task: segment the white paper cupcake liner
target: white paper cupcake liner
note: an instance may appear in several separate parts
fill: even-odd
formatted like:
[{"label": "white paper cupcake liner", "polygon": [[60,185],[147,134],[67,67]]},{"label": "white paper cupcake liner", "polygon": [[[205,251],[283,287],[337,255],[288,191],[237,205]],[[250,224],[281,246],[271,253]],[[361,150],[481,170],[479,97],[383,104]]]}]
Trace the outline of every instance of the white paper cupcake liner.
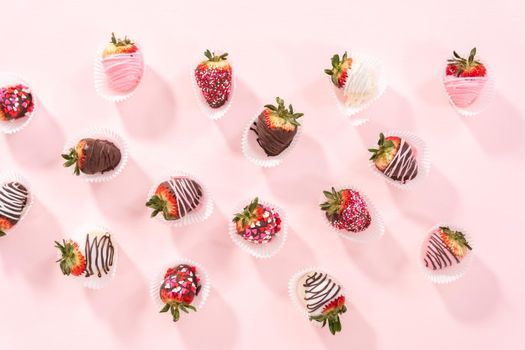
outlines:
[{"label": "white paper cupcake liner", "polygon": [[[92,128],[79,133],[69,140],[64,147],[63,152],[64,154],[68,154],[71,148],[75,148],[76,144],[83,138],[90,138],[107,140],[115,144],[119,149],[121,153],[121,158],[120,162],[115,169],[106,172],[102,174],[95,174],[91,175],[80,172],[79,178],[81,178],[88,182],[96,183],[99,182],[104,182],[112,180],[122,172],[126,166],[128,161],[128,147],[127,143],[120,135],[109,129],[105,128]],[[74,165],[67,168],[72,174],[72,176],[78,176],[74,174],[73,175]]]},{"label": "white paper cupcake liner", "polygon": [[7,183],[12,182],[17,182],[23,185],[28,191],[27,202],[25,207],[21,214],[20,218],[16,224],[10,229],[4,232],[7,236],[16,231],[20,226],[22,222],[29,212],[31,207],[33,203],[33,194],[30,183],[21,175],[15,172],[7,172],[0,174],[0,187]]},{"label": "white paper cupcake liner", "polygon": [[377,58],[365,54],[357,53],[349,53],[354,62],[361,62],[367,66],[374,74],[377,80],[377,85],[375,94],[365,102],[357,105],[347,105],[344,103],[343,88],[340,89],[334,86],[330,78],[327,80],[330,86],[339,109],[340,109],[341,113],[350,118],[351,121],[354,126],[359,126],[364,124],[368,121],[368,117],[359,116],[355,116],[377,101],[383,94],[387,86],[387,79],[383,63]]},{"label": "white paper cupcake liner", "polygon": [[[99,290],[105,287],[113,280],[117,270],[118,260],[118,252],[119,248],[114,235],[107,227],[98,225],[88,224],[87,225],[83,225],[75,230],[70,237],[65,238],[66,241],[70,239],[77,243],[81,252],[84,254],[85,250],[85,243],[87,234],[94,232],[106,232],[110,234],[112,243],[114,247],[114,251],[113,264],[108,274],[103,274],[101,278],[94,274],[89,277],[85,277],[84,275],[78,276],[69,275],[64,277],[75,279],[80,282],[85,288]],[[57,249],[57,258],[60,259],[60,253]]]},{"label": "white paper cupcake liner", "polygon": [[[422,244],[421,247],[418,258],[419,260],[418,264],[426,278],[427,278],[434,283],[439,284],[443,284],[450,283],[459,279],[467,272],[472,262],[475,249],[475,243],[472,238],[464,228],[458,226],[447,224],[437,224],[427,231]],[[455,264],[451,267],[440,270],[430,270],[425,267],[423,259],[423,252],[426,248],[425,244],[430,233],[440,227],[448,227],[452,230],[462,232],[472,249],[467,254],[461,261],[459,264]]]},{"label": "white paper cupcake liner", "polygon": [[[232,81],[231,92],[227,101],[222,106],[218,108],[214,108],[210,107],[204,98],[198,85],[196,81],[195,74],[195,69],[200,63],[206,59],[202,53],[197,57],[196,57],[190,71],[194,94],[201,110],[206,115],[211,119],[216,121],[222,118],[227,113],[230,108],[232,104],[233,99],[236,92],[236,75],[233,62],[228,55],[228,60],[232,69]],[[219,55],[225,52],[222,50],[213,50],[211,51]]]},{"label": "white paper cupcake liner", "polygon": [[[341,237],[352,241],[364,243],[376,240],[383,236],[385,228],[383,220],[380,214],[369,198],[360,190],[352,186],[334,186],[335,190],[348,189],[358,192],[364,200],[366,204],[371,217],[371,221],[368,228],[359,232],[354,232],[338,229],[332,225],[332,224],[328,219],[324,211],[320,209],[321,214],[327,226]],[[326,202],[326,197],[322,194],[319,204]]]},{"label": "white paper cupcake liner", "polygon": [[[267,259],[276,255],[283,247],[286,241],[288,233],[288,224],[285,212],[280,208],[268,202],[259,199],[259,203],[274,209],[280,215],[281,221],[281,230],[274,236],[270,242],[262,244],[258,244],[247,241],[237,233],[234,222],[230,220],[229,225],[229,233],[230,237],[235,244],[248,253],[253,256],[260,259]],[[242,212],[244,207],[250,203],[252,199],[247,199],[243,204],[239,205],[234,213]]]},{"label": "white paper cupcake liner", "polygon": [[[107,100],[116,103],[124,101],[130,98],[135,92],[138,87],[142,82],[145,68],[144,57],[143,58],[142,71],[142,75],[139,82],[137,84],[132,90],[125,92],[119,92],[114,90],[109,86],[107,78],[102,61],[102,55],[104,50],[109,43],[109,41],[105,41],[107,42],[102,43],[97,51],[94,61],[94,83],[95,89],[98,95]],[[139,52],[143,55],[142,46],[135,42],[134,42],[137,47]]]},{"label": "white paper cupcake liner", "polygon": [[[338,284],[341,286],[341,295],[345,295],[345,304],[348,309],[351,304],[350,298],[349,298],[343,285],[331,272],[321,267],[312,266],[314,267],[310,267],[304,268],[295,273],[290,279],[288,283],[288,293],[291,300],[297,310],[308,319],[310,315],[307,310],[299,299],[297,292],[297,286],[301,277],[310,272],[319,272],[327,274]],[[313,324],[321,328],[321,324],[318,322],[310,322]]]},{"label": "white paper cupcake liner", "polygon": [[[199,311],[204,307],[211,288],[211,281],[208,272],[199,264],[189,259],[179,258],[181,259],[176,259],[171,263],[162,265],[152,274],[150,286],[150,296],[152,299],[158,312],[165,306],[160,297],[160,288],[164,280],[164,276],[168,268],[183,264],[191,265],[196,267],[196,273],[200,280],[201,288],[199,294],[194,299],[192,305]],[[190,314],[185,316],[191,315],[190,311]]]},{"label": "white paper cupcake liner", "polygon": [[18,132],[24,129],[30,122],[35,114],[37,110],[38,102],[36,96],[32,87],[22,79],[15,74],[8,72],[0,72],[0,88],[18,84],[22,84],[28,87],[31,91],[33,102],[34,107],[32,113],[27,113],[24,117],[14,120],[4,121],[0,121],[0,129],[3,133],[8,134],[13,134]]},{"label": "white paper cupcake liner", "polygon": [[457,105],[453,100],[448,91],[446,85],[449,83],[446,83],[446,63],[442,69],[441,78],[440,76],[442,87],[451,105],[456,111],[459,114],[465,117],[468,117],[477,115],[484,111],[490,103],[493,97],[495,91],[494,86],[494,80],[492,75],[488,69],[485,77],[473,78],[458,78],[458,81],[453,84],[460,84],[464,81],[468,79],[477,80],[485,80],[485,84],[481,90],[479,95],[474,102],[470,105],[465,107],[461,107]]},{"label": "white paper cupcake liner", "polygon": [[[180,227],[194,224],[202,222],[208,219],[214,211],[214,204],[212,196],[203,182],[197,177],[192,174],[183,171],[175,170],[158,177],[148,192],[148,200],[154,195],[159,184],[174,177],[187,177],[197,182],[201,187],[203,194],[199,207],[186,214],[186,215],[176,220],[165,220],[160,212],[152,219],[154,219],[172,227]],[[150,208],[147,209],[151,212]]]},{"label": "white paper cupcake liner", "polygon": [[300,119],[301,125],[297,128],[297,132],[289,146],[281,153],[276,156],[268,156],[257,142],[257,136],[254,131],[250,129],[262,111],[262,110],[256,114],[256,115],[247,125],[244,130],[242,135],[241,146],[242,151],[246,158],[256,165],[265,168],[270,168],[281,164],[285,158],[287,156],[292,152],[303,132],[304,125],[303,121],[304,117]]},{"label": "white paper cupcake liner", "polygon": [[[425,142],[419,137],[409,132],[401,131],[388,131],[383,133],[385,137],[392,136],[396,136],[407,141],[411,146],[415,148],[418,165],[418,174],[414,179],[410,180],[403,184],[399,181],[394,180],[387,176],[377,168],[372,160],[369,161],[369,167],[374,173],[382,178],[390,184],[398,188],[406,190],[410,190],[416,187],[427,178],[430,171],[430,166],[431,164],[429,151]],[[375,147],[374,144],[371,148]]]}]

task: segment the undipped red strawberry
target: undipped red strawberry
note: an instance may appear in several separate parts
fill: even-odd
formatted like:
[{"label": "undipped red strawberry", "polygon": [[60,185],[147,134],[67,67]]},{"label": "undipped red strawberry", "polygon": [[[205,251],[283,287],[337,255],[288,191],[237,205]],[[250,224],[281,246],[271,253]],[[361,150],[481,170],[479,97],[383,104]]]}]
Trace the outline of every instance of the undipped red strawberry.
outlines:
[{"label": "undipped red strawberry", "polygon": [[128,54],[136,52],[138,49],[136,45],[126,36],[122,39],[116,37],[114,33],[112,34],[110,42],[106,47],[103,52],[103,58],[113,55],[120,54]]},{"label": "undipped red strawberry", "polygon": [[454,231],[447,227],[440,227],[440,231],[439,234],[441,239],[451,252],[451,253],[459,259],[462,259],[468,252],[468,251],[472,249],[463,233],[459,231]]},{"label": "undipped red strawberry", "polygon": [[384,171],[388,166],[395,156],[398,151],[401,140],[398,136],[389,136],[385,138],[384,134],[380,132],[380,137],[378,143],[379,148],[375,149],[368,149],[372,154],[370,160],[373,160],[375,165],[380,171]]},{"label": "undipped red strawberry", "polygon": [[341,295],[337,298],[333,300],[325,306],[321,314],[314,316],[310,316],[310,320],[314,320],[322,323],[323,328],[328,322],[330,332],[334,335],[342,330],[342,328],[340,320],[339,315],[345,313],[347,310],[345,303],[345,297]]},{"label": "undipped red strawberry", "polygon": [[78,244],[71,240],[66,241],[64,239],[62,244],[58,243],[60,242],[55,241],[55,247],[58,248],[61,254],[61,258],[56,262],[59,262],[61,270],[64,275],[70,275],[79,276],[85,271],[86,267],[86,260],[84,256],[80,250]]},{"label": "undipped red strawberry", "polygon": [[200,89],[205,100],[211,108],[218,108],[224,105],[230,95],[232,87],[232,69],[227,59],[228,53],[217,55],[207,50],[204,53],[207,59],[201,62],[195,69],[195,77],[197,84]]},{"label": "undipped red strawberry", "polygon": [[353,59],[348,57],[347,52],[345,52],[342,57],[342,58],[337,54],[334,55],[331,60],[332,65],[332,69],[325,69],[324,72],[330,76],[333,84],[338,88],[344,87],[348,74],[348,70],[351,69]]},{"label": "undipped red strawberry", "polygon": [[462,57],[455,51],[453,53],[453,58],[448,60],[448,64],[446,68],[446,75],[450,76],[451,75],[458,77],[484,77],[486,74],[486,69],[483,63],[475,59],[476,52],[476,48],[473,48],[470,52],[469,57],[466,59]]}]

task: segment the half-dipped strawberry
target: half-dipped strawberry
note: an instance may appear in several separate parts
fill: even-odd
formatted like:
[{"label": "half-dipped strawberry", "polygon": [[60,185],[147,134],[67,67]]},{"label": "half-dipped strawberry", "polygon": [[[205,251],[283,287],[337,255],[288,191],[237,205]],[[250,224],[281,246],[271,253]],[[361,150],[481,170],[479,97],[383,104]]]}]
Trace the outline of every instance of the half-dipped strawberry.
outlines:
[{"label": "half-dipped strawberry", "polygon": [[487,81],[487,70],[484,64],[476,58],[476,48],[473,48],[467,58],[462,57],[454,50],[452,58],[448,59],[443,82],[448,95],[451,101],[456,107],[463,108],[468,108],[477,101],[483,90]]},{"label": "half-dipped strawberry", "polygon": [[203,193],[202,187],[194,180],[187,177],[174,177],[169,180],[162,182],[157,188],[154,195],[147,201],[146,206],[152,209],[151,217],[155,217],[161,211],[165,220],[176,220],[183,217],[199,207]]},{"label": "half-dipped strawberry", "polygon": [[80,172],[90,175],[110,171],[116,168],[120,162],[121,158],[121,153],[119,148],[111,142],[106,140],[89,138],[85,138],[80,140],[75,147],[70,149],[69,153],[61,155],[65,160],[64,166],[66,167],[75,166],[74,171],[74,175],[80,175]]},{"label": "half-dipped strawberry", "polygon": [[190,311],[196,311],[195,307],[191,305],[201,289],[200,280],[196,273],[196,267],[191,265],[183,264],[178,265],[178,266],[168,269],[166,273],[159,292],[160,298],[165,305],[160,311],[161,313],[170,311],[174,322],[178,321],[180,317],[180,311],[187,313]]},{"label": "half-dipped strawberry", "polygon": [[230,96],[232,87],[232,67],[227,59],[228,53],[218,55],[207,49],[204,53],[206,60],[202,61],[195,69],[195,76],[196,82],[207,104],[212,108],[218,108],[224,105]]},{"label": "half-dipped strawberry", "polygon": [[283,99],[276,97],[277,106],[271,105],[265,105],[264,109],[251,128],[257,135],[257,142],[268,156],[276,156],[283,152],[291,143],[296,134],[300,124],[297,119],[303,116],[303,113],[295,113],[292,105],[285,107]]},{"label": "half-dipped strawberry", "polygon": [[310,320],[314,320],[322,323],[322,328],[328,323],[329,328],[330,332],[334,335],[342,330],[342,328],[339,315],[345,313],[347,310],[345,303],[345,297],[342,295],[327,304],[319,315],[310,316]]},{"label": "half-dipped strawberry", "polygon": [[418,172],[418,164],[414,148],[403,139],[397,136],[390,136],[386,137],[381,132],[378,143],[378,148],[372,148],[368,150],[373,154],[370,158],[374,163],[377,169],[392,179],[404,183],[415,178]]},{"label": "half-dipped strawberry", "polygon": [[472,248],[465,235],[465,234],[459,231],[453,230],[446,226],[442,226],[432,231],[426,241],[423,251],[423,260],[426,268],[433,270],[440,270],[451,267],[461,262],[467,255]]},{"label": "half-dipped strawberry", "polygon": [[344,189],[337,191],[332,187],[331,191],[325,191],[323,192],[326,198],[326,201],[320,205],[321,208],[332,225],[338,229],[353,232],[360,232],[366,230],[369,226],[371,222],[371,217],[365,201],[359,193],[359,192],[349,189]]},{"label": "half-dipped strawberry", "polygon": [[109,44],[105,48],[102,54],[103,58],[114,55],[121,54],[129,54],[138,51],[138,49],[134,42],[126,36],[122,39],[116,37],[114,33],[112,33],[111,39]]},{"label": "half-dipped strawberry", "polygon": [[281,229],[281,219],[279,213],[274,209],[260,203],[257,197],[250,204],[245,207],[241,213],[237,213],[232,220],[235,224],[236,232],[246,240],[256,244],[264,244],[270,242]]},{"label": "half-dipped strawberry", "polygon": [[351,69],[353,60],[349,57],[346,51],[341,57],[337,54],[334,55],[331,60],[332,65],[332,69],[325,69],[324,72],[330,76],[333,84],[338,88],[343,88],[346,82],[348,74],[348,70]]},{"label": "half-dipped strawberry", "polygon": [[55,247],[58,248],[61,254],[61,258],[56,261],[60,263],[60,269],[64,275],[68,275],[79,276],[85,272],[86,266],[86,261],[85,257],[80,250],[78,244],[71,240],[65,241],[64,239],[61,245],[58,241],[55,241]]}]

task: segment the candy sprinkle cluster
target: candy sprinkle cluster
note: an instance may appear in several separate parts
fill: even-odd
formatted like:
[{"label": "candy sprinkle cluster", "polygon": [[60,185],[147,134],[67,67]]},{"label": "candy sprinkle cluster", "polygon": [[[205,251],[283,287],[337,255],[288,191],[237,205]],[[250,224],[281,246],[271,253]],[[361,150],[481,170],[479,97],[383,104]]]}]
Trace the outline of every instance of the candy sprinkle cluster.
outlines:
[{"label": "candy sprinkle cluster", "polygon": [[21,118],[32,112],[34,108],[33,98],[30,89],[26,86],[22,84],[11,86],[0,89],[0,119],[5,120],[9,120]]}]

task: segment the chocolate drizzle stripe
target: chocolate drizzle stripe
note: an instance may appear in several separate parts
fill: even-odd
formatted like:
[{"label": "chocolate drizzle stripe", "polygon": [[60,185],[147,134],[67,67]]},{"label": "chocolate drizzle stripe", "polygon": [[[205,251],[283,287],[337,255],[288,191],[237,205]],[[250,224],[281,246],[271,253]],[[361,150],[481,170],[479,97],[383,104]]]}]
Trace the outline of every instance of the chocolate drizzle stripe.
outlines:
[{"label": "chocolate drizzle stripe", "polygon": [[0,189],[0,215],[8,219],[13,223],[19,222],[24,209],[26,207],[28,196],[28,192],[26,188],[21,184],[16,182],[10,182],[3,185]]},{"label": "chocolate drizzle stripe", "polygon": [[427,268],[431,265],[433,270],[442,269],[451,266],[455,263],[460,263],[460,261],[452,252],[448,246],[444,243],[439,234],[433,232],[427,244],[424,261]]},{"label": "chocolate drizzle stripe", "polygon": [[323,273],[314,272],[313,275],[308,275],[303,286],[305,289],[305,301],[307,301],[307,308],[308,312],[313,313],[327,304],[337,296],[341,290],[341,286],[332,280],[327,274]]},{"label": "chocolate drizzle stripe", "polygon": [[399,181],[404,182],[411,180],[417,175],[418,169],[418,165],[417,160],[413,153],[412,148],[406,141],[402,139],[397,153],[387,167],[384,172],[385,175]]},{"label": "chocolate drizzle stripe", "polygon": [[110,234],[107,233],[100,237],[98,236],[91,240],[89,234],[86,236],[85,249],[86,267],[85,276],[89,277],[94,274],[93,267],[94,264],[98,278],[102,277],[102,273],[108,274],[113,265],[114,253],[114,248]]},{"label": "chocolate drizzle stripe", "polygon": [[188,178],[175,178],[168,181],[168,182],[175,195],[179,212],[179,216],[182,217],[197,207],[203,194],[201,187],[195,181]]}]

